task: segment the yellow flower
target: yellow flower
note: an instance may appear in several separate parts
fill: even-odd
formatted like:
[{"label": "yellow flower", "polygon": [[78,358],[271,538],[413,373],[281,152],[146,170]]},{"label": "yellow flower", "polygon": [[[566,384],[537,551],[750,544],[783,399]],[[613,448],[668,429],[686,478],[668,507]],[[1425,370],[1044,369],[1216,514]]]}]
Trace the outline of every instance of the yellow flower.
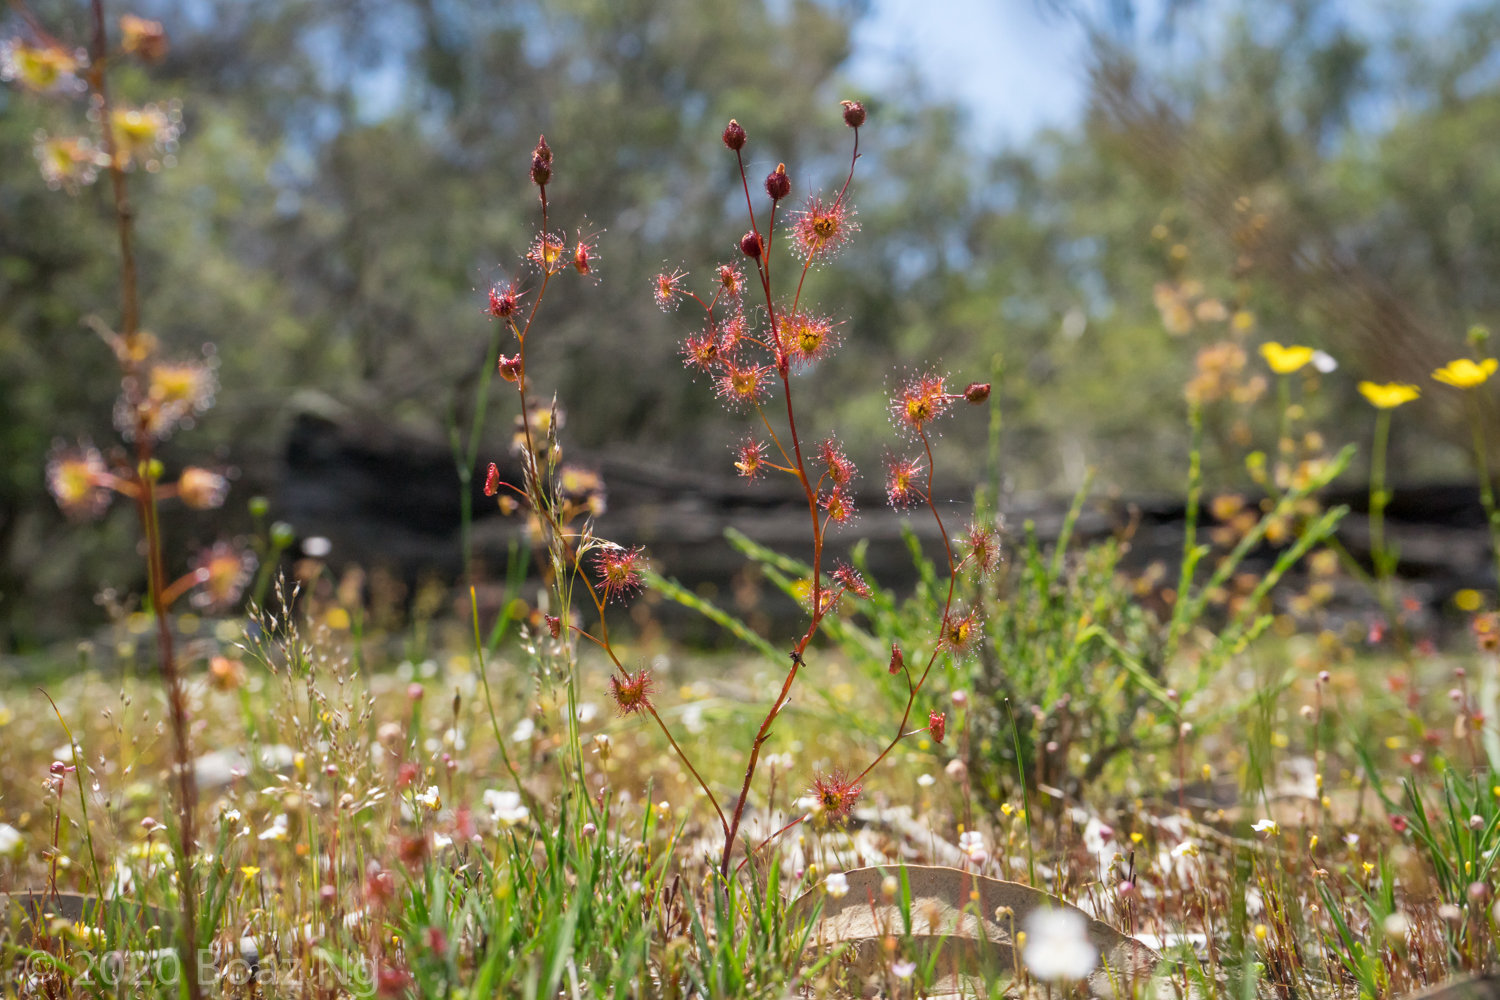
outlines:
[{"label": "yellow flower", "polygon": [[1359,390],[1371,404],[1380,409],[1394,408],[1419,397],[1420,389],[1414,385],[1400,383],[1378,384],[1363,380],[1358,386]]},{"label": "yellow flower", "polygon": [[240,869],[245,878],[252,879],[260,873],[261,869],[256,866],[242,866]]},{"label": "yellow flower", "polygon": [[1260,352],[1272,370],[1278,374],[1292,374],[1311,361],[1315,353],[1314,349],[1308,347],[1295,345],[1286,347],[1274,341],[1261,345]]},{"label": "yellow flower", "polygon": [[1478,363],[1466,358],[1460,358],[1433,372],[1433,379],[1460,388],[1470,388],[1484,383],[1500,364],[1496,359],[1489,358]]}]

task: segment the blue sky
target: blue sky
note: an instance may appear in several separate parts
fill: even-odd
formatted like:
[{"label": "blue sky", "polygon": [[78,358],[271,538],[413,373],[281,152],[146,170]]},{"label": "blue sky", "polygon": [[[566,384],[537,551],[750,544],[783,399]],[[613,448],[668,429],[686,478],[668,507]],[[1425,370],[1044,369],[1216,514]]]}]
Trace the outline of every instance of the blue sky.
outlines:
[{"label": "blue sky", "polygon": [[[1085,36],[1075,19],[1051,12],[1038,0],[872,0],[870,14],[856,29],[854,54],[847,70],[856,81],[878,93],[905,78],[905,70],[914,70],[931,95],[957,101],[970,113],[976,143],[989,148],[1023,141],[1041,127],[1070,125],[1078,120],[1085,98]],[[1357,28],[1377,33],[1392,15],[1409,15],[1419,25],[1440,32],[1454,12],[1479,0],[1335,0],[1336,11]],[[1202,0],[1192,21],[1211,32],[1216,13],[1233,4],[1233,0]],[[1162,0],[1142,0],[1142,23],[1153,25]]]}]

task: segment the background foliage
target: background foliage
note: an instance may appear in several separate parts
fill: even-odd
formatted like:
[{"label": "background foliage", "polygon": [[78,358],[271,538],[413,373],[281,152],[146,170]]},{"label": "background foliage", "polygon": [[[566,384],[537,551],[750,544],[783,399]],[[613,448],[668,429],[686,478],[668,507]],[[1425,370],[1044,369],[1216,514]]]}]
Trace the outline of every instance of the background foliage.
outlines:
[{"label": "background foliage", "polygon": [[[568,434],[576,443],[727,469],[729,431],[705,386],[674,373],[682,323],[655,313],[645,280],[665,263],[732,254],[713,242],[738,211],[717,132],[731,115],[747,126],[766,171],[785,159],[799,194],[825,187],[841,169],[836,99],[859,95],[872,107],[857,246],[814,276],[813,298],[846,317],[844,350],[819,371],[820,429],[838,423],[855,458],[874,464],[888,433],[879,386],[903,362],[936,355],[959,376],[982,377],[1004,355],[1006,489],[1072,491],[1092,463],[1102,482],[1132,491],[1175,489],[1185,449],[1181,391],[1198,349],[1224,336],[1211,322],[1178,337],[1165,331],[1152,296],[1156,283],[1192,279],[1258,317],[1250,338],[1318,344],[1354,375],[1323,397],[1345,438],[1364,439],[1368,416],[1351,391],[1356,378],[1415,381],[1459,351],[1463,329],[1496,312],[1500,92],[1495,69],[1500,3],[1469,4],[1445,32],[1420,31],[1400,13],[1352,24],[1341,5],[1317,0],[1245,0],[1147,25],[1118,3],[1067,12],[1092,24],[1091,104],[1082,124],[991,155],[965,141],[963,116],[907,83],[880,95],[852,94],[840,75],[863,4],[829,2],[354,0],[147,2],[137,11],[168,23],[174,49],[151,83],[126,80],[126,97],[180,96],[188,118],[179,165],[139,186],[145,324],[177,349],[215,343],[222,387],[215,417],[167,445],[168,460],[232,463],[242,474],[227,512],[184,519],[175,550],[241,530],[244,498],[275,487],[285,427],[297,412],[376,417],[438,440],[450,411],[466,408],[488,338],[481,293],[529,236],[516,179],[539,132],[557,152],[556,197],[587,209],[600,234],[603,274],[596,292],[562,301],[538,369],[565,373],[554,388],[570,403]],[[100,187],[73,198],[45,189],[31,151],[33,134],[78,111],[0,90],[0,650],[23,650],[75,632],[96,590],[134,588],[134,535],[123,507],[97,529],[70,531],[43,492],[43,465],[54,437],[114,440],[104,418],[116,390],[113,363],[81,318],[115,313],[113,230]],[[1464,430],[1435,393],[1399,424],[1392,467],[1421,480],[1462,473]],[[982,469],[983,427],[950,435],[942,465],[966,476]],[[1210,482],[1243,478],[1241,445],[1224,433],[1208,456]],[[36,12],[67,41],[83,40],[82,8],[42,2]],[[512,412],[491,406],[489,439],[502,447]]]}]

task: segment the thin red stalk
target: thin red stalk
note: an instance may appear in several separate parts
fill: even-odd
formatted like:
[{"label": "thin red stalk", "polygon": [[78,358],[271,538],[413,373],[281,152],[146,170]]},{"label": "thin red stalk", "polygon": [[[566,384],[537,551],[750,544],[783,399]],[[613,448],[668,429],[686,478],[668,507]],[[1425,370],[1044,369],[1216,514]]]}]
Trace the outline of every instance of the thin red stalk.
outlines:
[{"label": "thin red stalk", "polygon": [[707,784],[695,768],[686,754],[679,746],[673,737],[669,729],[660,718],[654,707],[647,702],[646,708],[656,722],[674,750],[708,797],[720,819],[721,825],[727,832],[729,827],[724,814],[716,798]]}]

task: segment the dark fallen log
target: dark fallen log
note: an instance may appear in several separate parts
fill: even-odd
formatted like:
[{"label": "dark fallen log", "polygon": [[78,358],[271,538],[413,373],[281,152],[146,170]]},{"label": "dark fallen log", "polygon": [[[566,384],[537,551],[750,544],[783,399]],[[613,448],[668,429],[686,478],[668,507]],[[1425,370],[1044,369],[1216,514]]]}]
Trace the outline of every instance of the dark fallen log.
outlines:
[{"label": "dark fallen log", "polygon": [[[342,424],[306,415],[297,421],[289,439],[276,507],[303,535],[329,538],[332,565],[384,566],[413,583],[424,572],[455,580],[461,570],[459,481],[445,444],[402,435],[376,422]],[[730,587],[746,562],[724,537],[733,527],[758,543],[799,558],[810,557],[805,498],[785,483],[744,480],[710,471],[645,462],[618,455],[574,452],[570,460],[601,475],[608,489],[608,509],[597,521],[597,533],[624,545],[645,545],[659,570],[691,587]],[[1459,589],[1493,587],[1492,557],[1476,487],[1432,485],[1398,489],[1387,510],[1387,536],[1401,552],[1400,571],[1424,601],[1439,604]],[[1185,506],[1181,497],[1147,496],[1091,500],[1074,530],[1078,543],[1129,533],[1124,568],[1135,571],[1159,561],[1174,575],[1184,538]],[[830,559],[843,558],[860,539],[869,539],[869,569],[884,584],[900,588],[916,579],[911,557],[901,540],[904,525],[914,531],[930,558],[941,557],[942,541],[932,518],[889,509],[879,483],[866,480],[856,498],[861,513],[855,523],[832,533]],[[474,483],[476,555],[490,578],[502,576],[510,544],[523,536],[524,518],[503,516]],[[1067,512],[1068,498],[1032,494],[1002,497],[1002,522],[1014,541],[1029,521],[1044,548],[1057,540]],[[1369,562],[1368,494],[1364,489],[1330,490],[1324,503],[1351,507],[1339,531],[1340,542],[1359,560]],[[950,534],[960,533],[971,517],[971,489],[966,483],[938,483],[935,491]],[[1253,555],[1246,569],[1265,568],[1275,559],[1268,546]],[[502,480],[519,482],[519,464],[501,467]]]}]

